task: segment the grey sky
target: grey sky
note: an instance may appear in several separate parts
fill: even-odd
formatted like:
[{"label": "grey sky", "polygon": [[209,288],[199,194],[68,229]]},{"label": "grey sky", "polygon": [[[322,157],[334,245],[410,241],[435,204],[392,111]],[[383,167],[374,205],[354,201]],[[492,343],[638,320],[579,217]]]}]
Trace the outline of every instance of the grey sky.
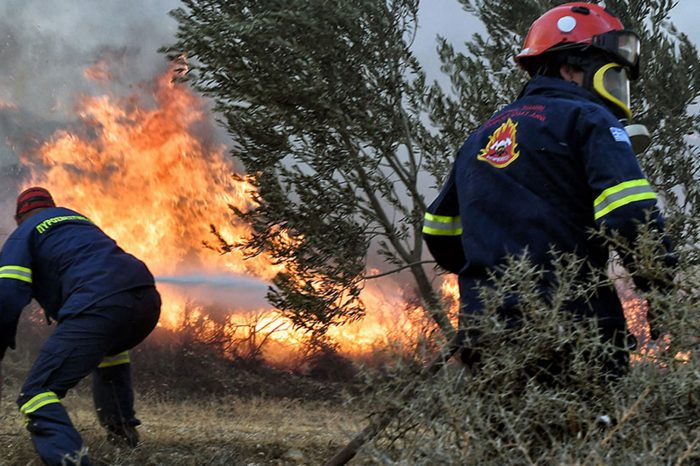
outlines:
[{"label": "grey sky", "polygon": [[[112,85],[118,92],[120,85],[126,88],[149,78],[164,65],[164,57],[156,52],[159,47],[173,42],[176,23],[166,13],[181,4],[178,0],[101,0],[97,2],[82,0],[4,0],[0,5],[0,56],[5,72],[0,80],[0,100],[50,119],[61,119],[71,112],[73,101],[78,91],[93,91],[95,85],[82,77],[83,70],[94,63],[101,56],[109,54],[112,60],[123,63],[122,73]],[[419,30],[414,49],[432,78],[438,76],[439,62],[435,53],[435,36],[442,33],[458,48],[476,31],[481,29],[479,23],[465,12],[456,0],[423,0],[420,11]],[[672,17],[680,30],[688,33],[695,43],[700,43],[700,30],[694,26],[700,14],[700,3],[694,0],[681,0]]]},{"label": "grey sky", "polygon": [[[419,32],[414,49],[430,76],[435,77],[439,71],[440,62],[435,52],[436,44],[435,36],[439,34],[447,38],[458,49],[463,49],[462,43],[470,39],[475,32],[483,32],[483,28],[477,19],[465,12],[457,0],[423,0],[420,7],[419,18]],[[700,2],[696,0],[679,0],[671,15],[672,22],[677,26],[678,30],[687,34],[694,44],[700,44],[700,28],[697,27],[697,23],[700,18]]]},{"label": "grey sky", "polygon": [[[0,79],[0,104],[14,104],[18,112],[0,112],[0,140],[21,139],[32,140],[74,120],[74,106],[81,93],[109,92],[121,95],[150,80],[166,66],[165,58],[157,52],[158,48],[173,43],[176,24],[167,12],[182,5],[179,0],[3,0],[0,4],[0,61],[3,65],[3,73]],[[456,0],[422,0],[420,9],[419,28],[414,50],[431,78],[438,79],[440,64],[435,51],[437,34],[443,35],[459,49],[463,49],[463,43],[482,28],[477,20],[467,14]],[[11,209],[19,173],[6,169],[16,162],[20,148],[0,143],[0,210]],[[700,3],[696,0],[681,0],[672,15],[672,21],[696,43],[700,43],[700,30],[696,24],[700,14]],[[120,65],[108,90],[84,78],[83,71],[104,56]],[[5,225],[6,215],[0,222],[0,234],[12,225]]]},{"label": "grey sky", "polygon": [[[0,120],[0,138],[6,141],[10,135],[14,139],[33,140],[59,126],[75,119],[75,102],[84,93],[109,93],[123,95],[151,79],[166,66],[165,58],[157,52],[158,48],[173,43],[177,24],[167,13],[181,5],[180,0],[101,0],[95,3],[84,0],[3,0],[0,4],[0,59],[4,72],[0,81],[0,104],[13,104],[20,110],[20,114]],[[436,34],[442,34],[458,48],[463,50],[465,41],[482,28],[476,19],[466,14],[457,0],[422,0],[420,9],[418,33],[414,45],[414,50],[432,79],[441,78],[436,50]],[[700,29],[693,24],[700,15],[700,4],[695,0],[680,0],[672,18],[680,30],[687,32],[695,44],[700,43]],[[82,72],[104,57],[117,66],[112,68],[114,79],[107,86],[87,80]],[[16,153],[23,149],[0,144],[0,168],[16,160]],[[5,193],[0,185],[0,196]]]},{"label": "grey sky", "polygon": [[165,59],[156,52],[159,47],[172,41],[176,25],[174,20],[167,16],[167,12],[179,5],[178,0],[103,0],[96,2],[81,0],[4,0],[0,5],[0,56],[5,72],[0,80],[0,99],[28,111],[42,114],[46,118],[60,118],[70,112],[77,90],[90,90],[93,85],[83,78],[83,69],[95,64],[98,58],[107,54],[124,64],[124,76],[119,76],[116,85],[128,86],[153,76],[154,71],[163,65]]}]

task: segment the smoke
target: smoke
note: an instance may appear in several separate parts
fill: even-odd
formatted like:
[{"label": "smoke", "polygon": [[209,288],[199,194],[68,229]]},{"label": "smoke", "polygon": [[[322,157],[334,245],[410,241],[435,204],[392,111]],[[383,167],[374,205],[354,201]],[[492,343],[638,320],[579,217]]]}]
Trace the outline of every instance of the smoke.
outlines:
[{"label": "smoke", "polygon": [[[167,66],[165,57],[157,52],[159,48],[173,42],[177,24],[167,13],[180,6],[179,0],[102,0],[98,2],[87,2],[79,0],[5,0],[0,5],[0,61],[3,65],[3,78],[0,82],[0,137],[4,144],[0,144],[0,182],[2,182],[0,212],[7,213],[7,197],[15,198],[18,183],[26,174],[26,168],[19,165],[19,156],[33,149],[58,129],[70,125],[75,119],[75,106],[81,96],[102,92],[101,83],[85,78],[84,71],[108,58],[116,71],[110,86],[110,92],[121,94],[149,79]],[[4,222],[0,222],[0,228],[5,228]]]},{"label": "smoke", "polygon": [[0,57],[5,71],[4,78],[0,83],[0,99],[45,118],[58,119],[70,117],[76,95],[93,90],[91,83],[83,77],[84,69],[93,65],[106,53],[120,54],[128,65],[122,85],[127,86],[147,79],[164,66],[165,58],[157,52],[158,48],[173,42],[176,23],[167,13],[181,4],[176,0],[102,0],[98,2],[86,2],[79,0],[63,0],[59,2],[47,0],[4,0],[0,6]]},{"label": "smoke", "polygon": [[[79,101],[84,95],[131,95],[165,70],[168,64],[166,57],[157,50],[174,42],[177,23],[167,13],[183,5],[178,0],[101,0],[95,3],[78,0],[4,0],[0,5],[0,60],[3,65],[3,78],[0,83],[0,202],[0,244],[14,227],[12,218],[15,196],[29,175],[29,168],[20,164],[20,157],[32,153],[60,129],[74,130],[80,124],[75,110]],[[86,69],[99,67],[104,63],[109,63],[108,81],[86,77]]]}]

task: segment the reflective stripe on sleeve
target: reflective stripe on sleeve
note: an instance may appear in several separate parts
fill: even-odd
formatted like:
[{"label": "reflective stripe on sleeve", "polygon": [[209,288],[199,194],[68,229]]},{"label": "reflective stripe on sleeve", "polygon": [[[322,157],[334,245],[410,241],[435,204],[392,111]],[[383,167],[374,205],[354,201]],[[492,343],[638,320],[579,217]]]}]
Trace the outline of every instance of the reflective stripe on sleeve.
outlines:
[{"label": "reflective stripe on sleeve", "polygon": [[597,220],[605,215],[618,208],[636,201],[647,200],[654,200],[657,198],[651,187],[646,179],[638,179],[624,182],[603,191],[594,201],[594,218]]},{"label": "reflective stripe on sleeve", "polygon": [[23,281],[28,283],[32,283],[32,272],[30,268],[14,265],[9,265],[0,267],[0,278],[8,278]]},{"label": "reflective stripe on sleeve", "polygon": [[103,360],[98,366],[98,368],[103,368],[110,367],[118,365],[130,363],[129,351],[125,351],[115,355],[106,357]]},{"label": "reflective stripe on sleeve", "polygon": [[27,402],[20,407],[20,412],[26,416],[36,411],[42,407],[49,404],[56,403],[60,403],[58,396],[53,392],[49,391],[49,392],[40,393],[32,398]]},{"label": "reflective stripe on sleeve", "polygon": [[424,222],[422,232],[428,234],[438,236],[457,236],[461,235],[463,231],[460,217],[458,216],[454,217],[435,215],[429,213],[425,213]]}]

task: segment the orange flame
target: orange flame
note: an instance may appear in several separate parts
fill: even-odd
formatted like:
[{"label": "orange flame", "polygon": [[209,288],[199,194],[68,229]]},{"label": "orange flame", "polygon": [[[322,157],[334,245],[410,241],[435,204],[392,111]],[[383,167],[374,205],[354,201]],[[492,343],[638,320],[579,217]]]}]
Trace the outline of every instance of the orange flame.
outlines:
[{"label": "orange flame", "polygon": [[[145,261],[155,274],[172,274],[194,269],[206,272],[225,271],[268,279],[277,272],[267,258],[261,256],[244,261],[240,251],[218,256],[202,246],[202,241],[210,237],[210,224],[217,225],[223,238],[230,243],[238,242],[249,232],[246,227],[236,222],[228,206],[249,206],[250,183],[243,178],[232,176],[233,164],[225,158],[224,146],[208,144],[193,131],[196,125],[206,123],[203,103],[182,86],[175,85],[167,73],[157,79],[153,96],[156,105],[149,109],[137,95],[122,99],[105,96],[83,98],[78,109],[79,117],[92,134],[82,135],[75,131],[59,131],[34,154],[26,154],[22,162],[33,169],[31,184],[42,184],[51,189],[59,203],[79,210],[98,224],[123,247]],[[173,328],[179,322],[186,299],[170,295],[165,299],[163,324]]]},{"label": "orange flame", "polygon": [[[172,82],[170,70],[156,80],[152,96],[145,98],[137,94],[122,98],[106,95],[81,98],[77,113],[84,127],[82,131],[59,130],[36,153],[23,155],[23,164],[33,169],[30,184],[40,184],[51,190],[58,203],[77,210],[89,217],[125,249],[143,260],[156,276],[181,274],[190,272],[219,274],[223,272],[252,276],[268,282],[280,269],[263,255],[245,260],[240,250],[222,256],[202,246],[202,240],[211,239],[210,225],[216,225],[223,239],[230,244],[238,243],[249,234],[248,227],[237,220],[228,206],[244,209],[250,206],[252,186],[244,177],[232,176],[236,169],[221,144],[211,144],[213,132],[203,102],[186,88]],[[371,313],[362,321],[330,332],[343,352],[353,354],[384,344],[390,333],[406,335],[412,333],[415,326],[404,314],[406,301],[398,288],[382,291],[370,285],[363,296]],[[230,305],[228,327],[240,335],[249,332],[270,333],[266,337],[271,358],[283,359],[283,354],[303,341],[304,335],[292,329],[291,324],[266,306],[256,309],[242,309],[235,303]],[[205,312],[180,288],[159,284],[164,304],[160,325],[176,330],[186,318],[186,309],[193,309],[196,317]],[[92,79],[107,79],[110,71],[100,63],[86,72]]]},{"label": "orange flame", "polygon": [[[33,176],[28,184],[41,184],[50,189],[60,204],[76,209],[91,218],[128,251],[145,261],[156,276],[193,272],[217,274],[225,272],[251,276],[268,281],[280,270],[265,255],[246,260],[238,250],[222,256],[202,246],[202,241],[210,238],[210,225],[216,225],[224,240],[233,245],[249,235],[249,230],[232,215],[229,205],[244,209],[250,205],[252,186],[246,177],[234,176],[235,168],[222,145],[211,143],[213,131],[203,102],[185,87],[173,83],[171,70],[156,80],[152,95],[146,97],[136,94],[123,98],[109,96],[83,97],[76,111],[85,128],[81,131],[58,131],[34,153],[24,155],[22,163],[32,169]],[[329,331],[345,354],[359,355],[387,345],[391,340],[414,341],[422,330],[422,309],[410,305],[399,286],[383,288],[370,281],[362,295],[369,313],[363,320]],[[265,335],[267,357],[273,361],[284,361],[304,340],[304,334],[294,330],[290,322],[265,305],[241,312],[241,305],[233,303],[227,325],[230,332],[245,340],[253,334]],[[193,309],[193,317],[206,313],[191,295],[180,288],[159,284],[164,303],[160,326],[177,330],[186,317],[186,308]],[[630,328],[642,341],[648,341],[649,330],[646,324],[644,302],[633,296],[624,296],[623,301]],[[493,133],[485,151],[498,142],[516,157],[516,126],[510,120]],[[440,289],[456,324],[459,307],[457,279],[446,275]],[[108,64],[100,62],[85,72],[89,79],[108,80],[111,75]],[[280,241],[294,241],[281,233]]]},{"label": "orange flame", "polygon": [[83,73],[86,78],[91,80],[104,82],[112,80],[113,76],[110,70],[110,64],[102,60],[94,65],[85,69]]},{"label": "orange flame", "polygon": [[233,221],[228,205],[245,206],[248,202],[249,182],[231,177],[232,167],[225,159],[222,147],[206,147],[190,131],[190,126],[203,118],[201,104],[183,88],[174,85],[164,76],[159,79],[155,95],[158,108],[150,110],[135,107],[129,115],[119,102],[106,97],[85,98],[79,114],[83,121],[90,123],[96,134],[93,139],[81,138],[74,133],[60,131],[40,149],[41,164],[44,168],[31,182],[49,185],[64,205],[75,206],[101,226],[114,238],[147,262],[156,273],[173,273],[189,266],[228,270],[238,273],[251,273],[268,279],[276,271],[263,256],[243,262],[239,252],[224,256],[214,256],[201,247],[201,240],[208,237],[209,224],[219,225],[223,237],[230,242],[238,241],[247,234],[247,229]]},{"label": "orange flame", "polygon": [[[629,330],[636,337],[638,344],[637,350],[632,356],[632,360],[636,362],[648,361],[655,362],[659,360],[659,355],[670,348],[671,336],[667,334],[661,335],[656,341],[652,341],[651,336],[651,330],[647,315],[649,308],[649,303],[643,298],[634,292],[632,282],[629,280],[619,280],[617,284],[617,289],[621,299],[625,316]],[[677,352],[674,356],[675,360],[682,363],[689,362],[691,356],[690,352]]]}]

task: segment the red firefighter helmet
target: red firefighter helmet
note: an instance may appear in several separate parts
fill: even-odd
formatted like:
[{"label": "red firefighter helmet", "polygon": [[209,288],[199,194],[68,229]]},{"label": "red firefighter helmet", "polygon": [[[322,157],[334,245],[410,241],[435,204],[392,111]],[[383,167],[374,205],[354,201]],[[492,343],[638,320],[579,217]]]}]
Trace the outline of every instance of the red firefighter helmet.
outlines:
[{"label": "red firefighter helmet", "polygon": [[632,79],[638,77],[639,69],[640,41],[634,32],[626,30],[618,18],[601,6],[585,2],[576,2],[560,5],[549,10],[533,22],[525,40],[522,51],[515,57],[515,61],[523,68],[529,71],[528,61],[545,53],[589,46],[604,52],[621,65],[628,68]]}]

